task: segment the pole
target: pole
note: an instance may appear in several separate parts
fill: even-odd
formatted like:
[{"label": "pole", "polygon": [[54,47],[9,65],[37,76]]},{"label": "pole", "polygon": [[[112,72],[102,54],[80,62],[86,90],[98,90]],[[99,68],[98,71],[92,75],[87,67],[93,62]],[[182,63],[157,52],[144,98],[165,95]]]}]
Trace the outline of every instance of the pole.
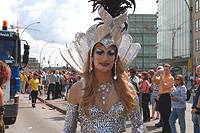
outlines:
[{"label": "pole", "polygon": [[[46,45],[51,42],[55,42],[54,41],[50,41],[43,45],[42,49],[41,47],[40,56],[40,63],[41,65],[41,57],[42,51],[45,45]],[[39,70],[40,70],[41,66],[40,65]],[[43,62],[42,65],[43,67]]]},{"label": "pole", "polygon": [[49,67],[51,67],[50,61],[51,57],[51,54],[55,51],[61,49],[59,48],[58,48],[54,50],[50,53],[49,60]]},{"label": "pole", "polygon": [[24,28],[24,29],[21,34],[20,37],[20,39],[22,35],[25,30],[32,25],[36,24],[40,24],[40,22],[36,22],[34,23],[33,23]]},{"label": "pole", "polygon": [[60,53],[56,56],[55,61],[55,66],[56,64],[57,57],[61,54]]},{"label": "pole", "polygon": [[[192,68],[192,75],[194,75],[194,49],[193,36],[193,20],[192,16],[193,8],[188,4],[187,0],[184,0],[187,6],[190,13],[190,21],[191,35],[190,39],[191,43],[191,48],[190,52],[191,50],[191,54]],[[192,2],[194,1],[190,1],[190,3]]]}]

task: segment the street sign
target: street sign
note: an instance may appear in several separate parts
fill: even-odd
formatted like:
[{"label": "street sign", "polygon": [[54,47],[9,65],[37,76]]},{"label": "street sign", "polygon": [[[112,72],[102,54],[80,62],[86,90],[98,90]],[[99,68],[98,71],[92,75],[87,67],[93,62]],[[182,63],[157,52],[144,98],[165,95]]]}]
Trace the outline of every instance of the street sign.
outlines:
[{"label": "street sign", "polygon": [[192,60],[190,58],[188,61],[188,68],[191,69],[192,69]]},{"label": "street sign", "polygon": [[200,65],[200,58],[197,57],[196,60],[196,66]]}]

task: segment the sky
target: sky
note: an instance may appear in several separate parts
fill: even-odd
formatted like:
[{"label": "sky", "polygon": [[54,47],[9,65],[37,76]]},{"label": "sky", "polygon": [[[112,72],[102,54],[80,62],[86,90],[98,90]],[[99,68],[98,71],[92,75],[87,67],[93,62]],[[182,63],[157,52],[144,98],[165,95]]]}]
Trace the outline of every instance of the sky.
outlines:
[{"label": "sky", "polygon": [[[44,66],[50,66],[47,62],[51,54],[50,62],[53,67],[56,63],[60,66],[65,66],[66,62],[62,58],[59,51],[59,48],[63,49],[68,41],[74,40],[74,37],[76,33],[81,31],[86,32],[89,27],[93,24],[98,23],[92,20],[98,16],[97,12],[91,14],[92,8],[92,2],[88,2],[88,0],[7,0],[0,2],[0,26],[2,28],[3,20],[7,20],[8,26],[10,29],[10,25],[17,26],[18,21],[18,27],[22,27],[19,30],[19,34],[21,37],[21,39],[26,39],[30,46],[30,57],[33,57],[40,61],[40,53],[43,46],[43,49],[41,55],[42,58],[45,57]],[[155,14],[157,11],[157,7],[156,0],[136,0],[136,9],[135,14]],[[24,30],[27,25],[29,29]],[[133,13],[130,10],[129,13]],[[41,22],[38,24],[35,22]],[[34,24],[30,26],[30,24]],[[16,31],[16,29],[13,30]]]}]

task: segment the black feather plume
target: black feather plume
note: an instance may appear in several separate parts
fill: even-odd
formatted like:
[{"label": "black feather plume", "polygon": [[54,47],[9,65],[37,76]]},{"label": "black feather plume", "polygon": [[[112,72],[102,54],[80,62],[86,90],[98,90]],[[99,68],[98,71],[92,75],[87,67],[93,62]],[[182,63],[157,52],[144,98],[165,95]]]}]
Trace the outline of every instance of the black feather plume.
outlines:
[{"label": "black feather plume", "polygon": [[93,2],[93,11],[91,12],[95,12],[101,4],[107,12],[114,18],[117,16],[119,16],[119,15],[124,13],[127,8],[132,8],[133,5],[134,7],[134,12],[136,7],[135,0],[89,0],[89,2]]}]

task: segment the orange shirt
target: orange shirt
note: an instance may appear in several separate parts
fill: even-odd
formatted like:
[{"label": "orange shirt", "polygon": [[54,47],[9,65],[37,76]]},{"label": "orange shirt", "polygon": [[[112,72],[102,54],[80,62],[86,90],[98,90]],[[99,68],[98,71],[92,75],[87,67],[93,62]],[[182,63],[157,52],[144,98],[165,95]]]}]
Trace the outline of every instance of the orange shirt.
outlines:
[{"label": "orange shirt", "polygon": [[172,91],[172,89],[174,85],[174,79],[171,75],[170,73],[169,75],[162,76],[164,77],[162,78],[165,85],[166,86],[162,86],[160,79],[160,77],[156,77],[156,80],[153,82],[160,85],[159,86],[158,94],[171,93]]},{"label": "orange shirt", "polygon": [[199,86],[200,84],[200,78],[198,78],[197,83]]}]

